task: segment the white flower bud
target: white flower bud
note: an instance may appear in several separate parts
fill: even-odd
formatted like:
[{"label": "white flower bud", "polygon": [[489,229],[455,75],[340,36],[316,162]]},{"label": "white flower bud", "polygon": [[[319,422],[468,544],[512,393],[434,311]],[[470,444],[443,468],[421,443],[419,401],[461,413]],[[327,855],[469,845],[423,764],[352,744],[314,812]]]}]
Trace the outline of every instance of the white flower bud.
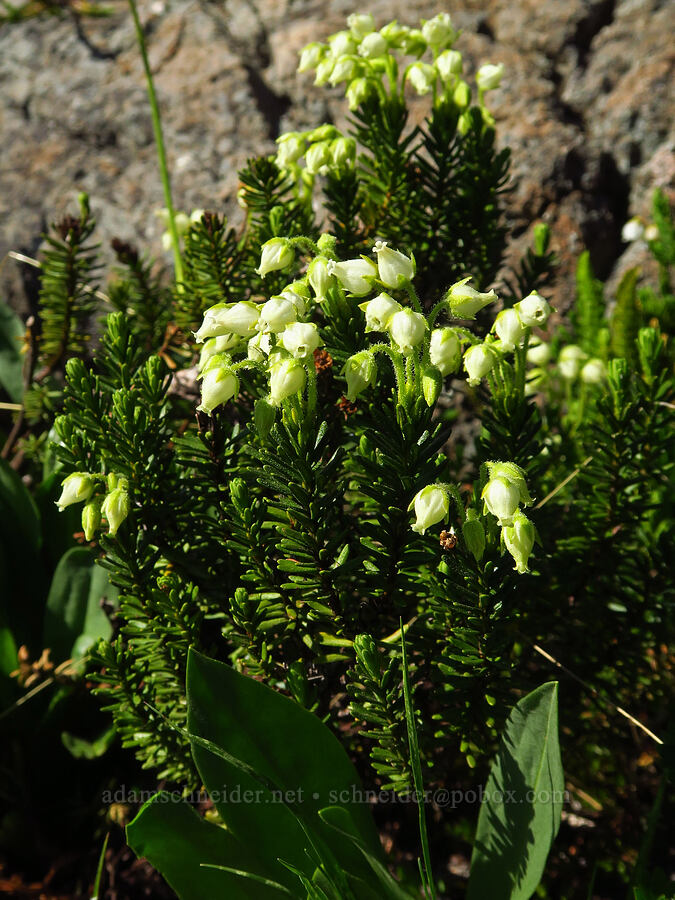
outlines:
[{"label": "white flower bud", "polygon": [[277,140],[278,148],[276,158],[277,165],[281,168],[286,168],[297,161],[305,153],[305,140],[303,136],[296,132],[290,132],[280,136]]},{"label": "white flower bud", "polygon": [[398,251],[390,249],[385,241],[377,241],[374,246],[373,251],[377,256],[378,271],[379,279],[388,288],[400,288],[411,282],[415,274],[415,260]]},{"label": "white flower bud", "polygon": [[328,272],[337,278],[345,290],[358,297],[364,296],[371,292],[373,280],[377,277],[378,270],[376,265],[370,260],[362,257],[341,262],[329,261]]},{"label": "white flower bud", "polygon": [[[300,293],[299,281],[293,284],[288,286],[282,290],[278,297],[289,300],[295,308],[298,316],[302,316],[306,313],[307,304],[306,300],[310,298],[303,295],[306,292]],[[294,288],[298,286],[297,290]]]},{"label": "white flower bud", "polygon": [[452,286],[448,291],[445,298],[449,306],[451,314],[456,318],[473,319],[478,311],[498,298],[494,290],[487,292],[479,292],[468,284],[471,279],[470,275]]},{"label": "white flower bud", "polygon": [[329,260],[320,256],[313,259],[308,266],[307,275],[310,284],[315,294],[317,301],[321,302],[326,299],[326,295],[332,281],[332,278],[328,271]]},{"label": "white flower bud", "polygon": [[330,55],[325,57],[321,60],[316,68],[316,74],[314,84],[320,86],[327,83],[333,70],[336,61],[334,56]]},{"label": "white flower bud", "polygon": [[377,373],[377,368],[374,355],[368,351],[360,351],[348,359],[346,363],[344,372],[347,380],[347,397],[350,401],[354,401],[357,395],[370,386],[375,384]]},{"label": "white flower bud", "polygon": [[88,500],[91,496],[95,487],[94,479],[89,475],[85,473],[73,473],[62,480],[62,492],[59,498],[56,502],[59,511],[63,511],[66,507],[75,503]]},{"label": "white flower bud", "polygon": [[274,296],[263,305],[260,311],[260,317],[258,323],[258,330],[264,332],[280,333],[290,324],[296,321],[298,315],[296,306],[288,297]]},{"label": "white flower bud", "polygon": [[418,62],[412,64],[409,68],[407,74],[407,78],[419,96],[430,92],[436,83],[437,74],[436,69],[431,65],[426,63]]},{"label": "white flower bud", "polygon": [[582,349],[576,345],[568,345],[562,348],[558,358],[558,369],[562,378],[568,381],[572,381],[577,378],[582,362],[586,359],[586,355]]},{"label": "white flower bud", "polygon": [[658,226],[654,224],[650,224],[645,228],[644,237],[645,241],[649,242],[653,242],[658,240],[660,235],[659,231]]},{"label": "white flower bud", "polygon": [[321,141],[311,145],[308,149],[305,155],[306,165],[306,171],[312,175],[321,174],[326,174],[329,165],[332,161],[331,152],[331,145],[329,141]]},{"label": "white flower bud", "polygon": [[428,528],[446,519],[449,513],[449,497],[447,491],[441,486],[436,484],[426,486],[418,492],[410,505],[409,510],[414,506],[416,521],[412,526],[412,530],[420,534],[424,535]]},{"label": "white flower bud", "polygon": [[511,525],[519,504],[519,492],[517,487],[503,478],[491,478],[484,487],[481,496],[484,502],[484,511],[488,511],[497,517],[500,526]]},{"label": "white flower bud", "polygon": [[273,363],[270,369],[270,398],[273,405],[278,405],[284,400],[300,391],[304,388],[306,380],[306,372],[304,366],[294,358],[285,357]]},{"label": "white flower bud", "polygon": [[523,469],[513,462],[488,462],[487,466],[490,479],[500,478],[506,481],[518,490],[519,498],[519,502],[527,505],[531,505],[532,499],[529,493]]},{"label": "white flower bud", "polygon": [[108,522],[109,532],[111,536],[115,536],[120,526],[127,517],[129,513],[129,495],[127,491],[119,487],[108,493],[101,506],[101,513]]},{"label": "white flower bud", "polygon": [[389,49],[389,46],[385,38],[380,34],[376,32],[372,32],[363,38],[359,46],[358,51],[359,55],[367,59],[372,59],[386,55]]},{"label": "white flower bud", "polygon": [[429,46],[435,49],[445,46],[450,43],[455,39],[456,35],[452,27],[450,15],[445,12],[438,14],[429,20],[423,21],[422,28],[422,34]]},{"label": "white flower bud", "polygon": [[239,394],[239,382],[236,376],[228,366],[223,363],[219,364],[218,360],[214,357],[203,373],[201,385],[201,402],[197,409],[210,415],[215,408]]},{"label": "white flower bud", "polygon": [[247,350],[247,358],[252,361],[262,362],[269,355],[271,348],[271,338],[269,333],[259,332],[248,341]]},{"label": "white flower bud", "polygon": [[508,308],[501,311],[497,316],[494,323],[494,328],[496,333],[500,339],[504,350],[514,350],[516,346],[521,346],[526,333],[526,328],[523,324],[516,310],[512,308]]},{"label": "white flower bud", "polygon": [[408,27],[400,24],[394,20],[381,28],[380,33],[387,41],[390,47],[399,47],[409,32],[410,30]]},{"label": "white flower bud", "polygon": [[316,68],[325,54],[326,50],[325,46],[318,42],[312,42],[303,48],[300,55],[300,60],[297,71],[302,73]]},{"label": "white flower bud", "polygon": [[462,56],[460,52],[455,50],[450,49],[445,51],[439,55],[435,61],[436,68],[441,78],[445,82],[451,82],[454,78],[462,73]]},{"label": "white flower bud", "polygon": [[356,64],[353,58],[348,56],[342,56],[336,60],[328,80],[331,85],[335,86],[341,82],[350,80],[355,71]]},{"label": "white flower bud", "polygon": [[641,240],[645,235],[645,227],[640,217],[635,216],[630,219],[623,225],[621,233],[621,238],[624,243],[629,243]]},{"label": "white flower bud", "polygon": [[346,93],[349,109],[354,111],[364,102],[371,92],[372,88],[372,83],[367,79],[362,77],[352,80],[347,89]]},{"label": "white flower bud", "polygon": [[606,379],[606,368],[604,362],[597,358],[590,358],[582,368],[580,374],[582,382],[593,385],[602,384]]},{"label": "white flower bud", "polygon": [[347,55],[354,55],[356,52],[356,43],[349,31],[341,31],[328,38],[329,51],[335,59]]},{"label": "white flower bud", "polygon": [[[420,29],[415,29],[409,28],[404,30],[399,40],[401,48],[406,55],[417,56],[421,56],[427,48],[427,43]],[[384,29],[381,29],[381,33],[384,33]]]},{"label": "white flower bud", "polygon": [[383,332],[387,331],[393,315],[404,308],[389,295],[383,292],[373,299],[358,305],[364,311],[366,318],[366,333],[374,331],[379,332]]},{"label": "white flower bud", "polygon": [[511,525],[505,525],[502,530],[502,536],[506,547],[516,563],[514,568],[521,574],[528,572],[528,562],[534,546],[535,536],[534,524],[520,511],[516,511]]},{"label": "white flower bud", "polygon": [[260,312],[260,306],[250,301],[241,301],[223,308],[219,308],[212,316],[210,309],[205,312],[205,319],[210,318],[214,320],[225,329],[225,333],[237,335],[248,339],[255,332]]},{"label": "white flower bud", "polygon": [[280,343],[291,355],[298,359],[305,359],[313,354],[313,352],[322,344],[316,325],[312,323],[298,323],[296,322],[288,326],[282,333],[280,337]]},{"label": "white flower bud", "polygon": [[272,238],[265,243],[261,249],[261,260],[260,265],[256,272],[264,278],[269,272],[288,268],[293,264],[295,257],[294,251],[288,240],[283,238]]},{"label": "white flower bud", "polygon": [[476,82],[480,91],[486,91],[498,88],[500,84],[504,70],[504,64],[501,63],[497,65],[487,63],[481,66],[476,75]]},{"label": "white flower bud", "polygon": [[356,143],[354,139],[346,137],[339,137],[332,142],[330,146],[330,151],[332,164],[336,169],[341,170],[349,166],[353,165],[356,155]]},{"label": "white flower bud", "polygon": [[[460,110],[465,110],[469,107],[471,100],[471,90],[467,82],[460,80],[453,92],[453,101]],[[465,130],[459,133],[465,133]]]},{"label": "white flower bud", "polygon": [[410,355],[415,347],[420,344],[428,327],[425,316],[405,307],[400,311],[395,313],[390,320],[388,330],[391,337],[404,355]]},{"label": "white flower bud", "polygon": [[235,347],[241,342],[239,336],[232,334],[226,334],[207,340],[201,350],[198,365],[198,369],[201,371],[215,354],[226,352]]},{"label": "white flower bud", "polygon": [[488,345],[484,344],[472,345],[467,349],[464,355],[464,367],[468,375],[468,381],[469,385],[476,385],[480,383],[481,379],[489,373],[497,361],[498,358],[496,352]]},{"label": "white flower bud", "polygon": [[523,325],[530,327],[536,326],[543,327],[546,323],[552,311],[551,307],[543,297],[534,291],[513,306],[518,314]]},{"label": "white flower bud", "polygon": [[461,343],[455,330],[449,326],[432,330],[429,350],[431,363],[436,366],[444,377],[458,370],[461,362]]},{"label": "white flower bud", "polygon": [[551,357],[551,351],[549,343],[541,341],[537,338],[532,338],[526,356],[528,363],[534,366],[541,367],[545,366],[549,361]]},{"label": "white flower bud", "polygon": [[361,41],[370,33],[374,31],[375,27],[375,21],[373,15],[369,13],[363,14],[355,14],[348,15],[347,22],[350,29],[351,33],[355,40]]}]

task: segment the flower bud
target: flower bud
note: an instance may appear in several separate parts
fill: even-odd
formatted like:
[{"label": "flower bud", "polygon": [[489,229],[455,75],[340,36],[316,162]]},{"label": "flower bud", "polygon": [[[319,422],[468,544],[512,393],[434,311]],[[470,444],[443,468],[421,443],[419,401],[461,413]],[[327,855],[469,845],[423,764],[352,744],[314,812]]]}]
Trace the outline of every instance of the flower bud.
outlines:
[{"label": "flower bud", "polygon": [[356,110],[367,98],[370,94],[372,90],[372,84],[370,80],[366,78],[360,77],[351,81],[347,89],[346,94],[350,111]]},{"label": "flower bud", "polygon": [[101,514],[107,519],[110,536],[115,536],[120,526],[129,514],[129,496],[128,492],[120,487],[117,487],[106,496],[101,506]]},{"label": "flower bud", "polygon": [[345,55],[353,55],[356,51],[356,43],[349,31],[343,30],[333,35],[328,39],[329,51],[333,57],[338,58]]},{"label": "flower bud", "polygon": [[519,502],[527,505],[531,505],[532,499],[529,494],[525,477],[525,472],[516,464],[512,462],[488,462],[487,466],[490,479],[497,478],[503,479],[513,486],[518,490]]},{"label": "flower bud", "polygon": [[460,81],[453,91],[453,100],[456,106],[461,110],[465,110],[469,107],[471,100],[471,89],[467,82],[463,81]]},{"label": "flower bud", "polygon": [[543,327],[546,323],[552,311],[550,306],[546,300],[534,291],[513,306],[518,314],[523,325],[530,327],[536,326]]},{"label": "flower bud", "polygon": [[486,91],[498,88],[500,84],[504,70],[504,65],[500,63],[497,65],[487,63],[480,67],[476,75],[476,82],[480,91]]},{"label": "flower bud", "polygon": [[526,329],[521,320],[516,310],[512,308],[508,308],[501,311],[497,316],[494,323],[494,329],[501,341],[504,350],[514,350],[516,346],[521,346],[526,333]]},{"label": "flower bud", "polygon": [[558,369],[562,378],[568,381],[572,381],[577,378],[582,362],[586,359],[586,355],[582,349],[576,345],[568,345],[562,348],[558,358]]},{"label": "flower bud", "polygon": [[644,238],[648,243],[653,242],[659,240],[660,233],[657,224],[651,224],[645,227]]},{"label": "flower bud", "polygon": [[377,373],[377,367],[373,354],[367,351],[361,351],[349,358],[346,363],[344,372],[347,380],[347,397],[349,401],[354,401],[357,395],[370,386],[375,384]]},{"label": "flower bud", "polygon": [[91,541],[100,525],[101,521],[101,505],[99,500],[94,499],[86,503],[82,512],[82,527],[86,541]]},{"label": "flower bud", "polygon": [[437,50],[451,43],[456,37],[456,33],[452,27],[450,16],[446,11],[438,14],[431,19],[422,22],[422,35],[431,48]]},{"label": "flower bud", "polygon": [[388,330],[391,337],[405,356],[410,355],[415,347],[422,341],[427,327],[425,316],[406,307],[393,315],[390,321]]},{"label": "flower bud", "polygon": [[277,237],[269,240],[261,247],[261,260],[260,265],[256,272],[263,277],[272,271],[289,268],[293,264],[295,257],[294,250],[287,239]]},{"label": "flower bud", "polygon": [[551,350],[549,344],[537,339],[532,339],[526,355],[527,360],[532,366],[543,367],[548,363],[551,357]]},{"label": "flower bud", "polygon": [[424,369],[422,376],[422,389],[424,397],[428,407],[433,407],[438,399],[442,389],[443,377],[439,369],[434,366],[430,366]]},{"label": "flower bud", "polygon": [[437,368],[444,377],[458,370],[461,362],[461,344],[455,329],[448,327],[434,329],[431,334],[429,353],[431,362]]},{"label": "flower bud", "polygon": [[623,225],[621,233],[621,238],[624,243],[629,243],[641,240],[645,234],[645,227],[640,217],[636,216],[630,219]]},{"label": "flower bud", "polygon": [[431,65],[426,63],[418,62],[412,64],[408,70],[407,75],[407,79],[416,91],[418,95],[424,95],[430,92],[435,85],[437,77],[436,69]]},{"label": "flower bud", "polygon": [[386,55],[388,53],[389,47],[385,38],[377,32],[372,32],[364,37],[359,46],[358,51],[359,55],[367,59],[372,59]]},{"label": "flower bud", "polygon": [[268,436],[275,421],[276,415],[276,407],[264,399],[258,399],[255,404],[254,409],[254,425],[259,436],[264,439]]},{"label": "flower bud", "polygon": [[341,170],[353,165],[356,157],[356,143],[354,139],[346,137],[339,137],[332,142],[330,146],[330,151],[332,164],[336,169]]},{"label": "flower bud", "polygon": [[297,320],[297,309],[294,303],[287,297],[278,296],[273,297],[264,304],[260,310],[260,317],[258,323],[258,330],[267,333],[281,333],[288,325]]},{"label": "flower bud", "polygon": [[225,334],[217,337],[211,338],[205,342],[200,352],[200,356],[198,364],[198,369],[202,371],[210,359],[216,354],[226,352],[240,344],[239,336],[232,334]]},{"label": "flower bud", "polygon": [[502,529],[502,536],[507,549],[513,558],[516,564],[514,568],[521,574],[529,571],[528,562],[534,546],[535,536],[534,524],[520,511],[514,514],[512,525],[505,525]]},{"label": "flower bud", "polygon": [[233,397],[237,396],[239,392],[239,382],[236,376],[226,364],[218,364],[218,360],[214,357],[204,371],[201,386],[201,402],[197,409],[210,415],[216,407],[226,402]]},{"label": "flower bud", "polygon": [[311,145],[307,151],[305,156],[306,162],[306,171],[313,175],[320,174],[325,174],[328,166],[332,162],[331,153],[331,144],[327,141],[321,141]]},{"label": "flower bud", "polygon": [[408,27],[400,24],[394,20],[381,28],[380,33],[387,41],[390,47],[400,47],[403,41],[410,30]]},{"label": "flower bud", "polygon": [[326,295],[332,280],[328,270],[329,261],[324,257],[320,256],[313,259],[308,266],[307,275],[310,284],[315,294],[317,301],[321,302],[326,299]]},{"label": "flower bud", "polygon": [[470,276],[451,286],[445,297],[451,313],[455,318],[470,319],[475,318],[476,313],[490,303],[498,298],[494,290],[487,292],[479,292],[467,283],[471,280]]},{"label": "flower bud", "polygon": [[285,330],[281,333],[280,340],[281,345],[293,356],[298,359],[305,359],[313,354],[314,350],[318,348],[322,342],[319,336],[318,330],[316,325],[312,323],[300,323],[296,322],[287,326]]},{"label": "flower bud", "polygon": [[369,301],[359,304],[359,308],[364,311],[366,318],[366,333],[374,331],[379,332],[387,331],[393,315],[404,308],[389,295],[383,292],[373,299]]},{"label": "flower bud", "polygon": [[473,509],[469,509],[464,523],[462,527],[462,533],[467,547],[474,557],[477,563],[480,563],[485,551],[485,531],[482,523],[477,516]]},{"label": "flower bud", "polygon": [[336,58],[331,54],[321,59],[316,68],[316,74],[314,82],[315,86],[320,86],[326,84],[329,80],[336,62]]},{"label": "flower bud", "polygon": [[370,260],[362,257],[341,262],[329,261],[328,268],[329,274],[334,275],[339,281],[344,289],[353,295],[359,297],[365,296],[372,291],[372,283],[378,272],[377,266]]},{"label": "flower bud", "polygon": [[75,503],[85,501],[89,499],[93,492],[95,484],[94,479],[89,475],[85,473],[73,473],[62,480],[62,492],[59,498],[56,502],[59,511],[63,511],[66,507]]},{"label": "flower bud", "polygon": [[390,249],[385,241],[376,241],[373,251],[377,256],[378,272],[379,278],[386,287],[393,288],[400,288],[411,282],[415,273],[415,267],[414,260],[397,251]]},{"label": "flower bud", "polygon": [[270,398],[272,403],[278,406],[282,401],[304,389],[306,378],[306,372],[304,366],[291,356],[279,360],[272,365],[270,371]]},{"label": "flower bud", "polygon": [[484,502],[484,509],[496,516],[500,525],[511,525],[514,515],[518,508],[520,497],[518,487],[503,478],[497,478],[489,479],[482,492],[481,497]]},{"label": "flower bud", "polygon": [[354,39],[361,42],[367,35],[374,31],[375,27],[375,21],[373,15],[369,13],[361,14],[354,13],[348,16],[347,21],[348,26]]},{"label": "flower bud", "polygon": [[412,526],[412,530],[420,534],[424,535],[428,528],[446,519],[449,513],[449,498],[447,490],[438,484],[426,486],[418,492],[409,506],[409,510],[414,507],[416,521]]},{"label": "flower bud", "polygon": [[316,68],[325,54],[326,50],[325,46],[318,42],[312,42],[304,47],[300,55],[300,60],[297,71],[302,73]]},{"label": "flower bud", "polygon": [[[304,316],[307,306],[306,300],[309,299],[309,292],[302,289],[305,287],[301,282],[294,282],[293,284],[286,287],[277,295],[271,299],[284,299],[289,301],[295,308],[297,316]],[[296,291],[296,285],[298,288]]]},{"label": "flower bud", "polygon": [[[408,28],[404,28],[399,39],[399,43],[404,54],[418,57],[422,55],[427,48],[427,43],[420,29]],[[385,34],[385,29],[381,29],[381,33]]]},{"label": "flower bud", "polygon": [[271,350],[271,339],[269,333],[259,332],[248,341],[247,350],[247,358],[252,361],[261,362],[268,356]]},{"label": "flower bud", "polygon": [[277,140],[278,148],[276,156],[277,165],[281,168],[286,168],[297,161],[305,153],[305,140],[303,136],[296,132],[291,132],[281,135]]},{"label": "flower bud", "polygon": [[462,56],[460,52],[455,50],[450,49],[445,51],[439,55],[435,61],[436,68],[441,78],[445,82],[451,82],[454,78],[462,73]]},{"label": "flower bud", "polygon": [[468,348],[464,355],[464,367],[468,375],[468,382],[471,386],[479,384],[482,378],[488,374],[496,363],[498,359],[496,352],[488,345],[484,344],[478,344]]},{"label": "flower bud", "polygon": [[582,368],[580,374],[581,379],[585,384],[594,385],[603,383],[606,379],[606,367],[602,360],[595,358],[590,358]]},{"label": "flower bud", "polygon": [[211,310],[207,310],[205,314],[205,321],[210,320],[217,322],[219,326],[225,329],[225,333],[237,335],[247,338],[254,334],[258,323],[260,312],[260,306],[250,301],[241,301],[219,309],[212,314]]},{"label": "flower bud", "polygon": [[335,86],[344,81],[350,80],[355,73],[356,63],[352,57],[348,56],[343,56],[338,58],[335,62],[328,80],[331,85]]}]

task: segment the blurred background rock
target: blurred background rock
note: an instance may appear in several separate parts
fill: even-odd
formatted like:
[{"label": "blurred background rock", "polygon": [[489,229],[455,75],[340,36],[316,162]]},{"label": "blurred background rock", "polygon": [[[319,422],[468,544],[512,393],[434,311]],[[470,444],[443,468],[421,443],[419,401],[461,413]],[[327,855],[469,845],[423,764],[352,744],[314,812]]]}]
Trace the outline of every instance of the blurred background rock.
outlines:
[{"label": "blurred background rock", "polygon": [[[649,215],[651,193],[656,186],[675,192],[675,128],[673,78],[675,63],[675,2],[664,0],[462,0],[451,3],[373,0],[366,6],[340,0],[143,0],[139,3],[162,112],[176,209],[215,209],[241,220],[236,203],[237,171],[249,156],[275,152],[274,138],[281,132],[329,121],[344,125],[346,106],[341,89],[313,88],[311,75],[296,76],[297,53],[308,41],[320,39],[344,27],[349,12],[371,10],[379,27],[394,18],[409,25],[445,9],[463,32],[457,44],[471,75],[482,61],[506,64],[502,87],[487,96],[501,142],[513,148],[513,189],[507,200],[513,253],[529,242],[532,223],[542,220],[550,223],[562,266],[554,300],[563,311],[570,303],[576,257],[587,246],[598,276],[615,281],[627,266],[643,262],[642,246],[621,244],[620,228],[631,214]],[[12,249],[34,257],[47,224],[74,209],[78,192],[89,192],[104,248],[117,236],[161,256],[161,226],[153,212],[163,204],[143,72],[127,3],[103,0],[111,15],[91,18],[72,0],[62,0],[60,10],[0,25],[0,260]],[[0,270],[0,296],[21,312],[35,288],[34,270],[7,259]],[[421,98],[412,112],[421,118],[426,98]]]}]

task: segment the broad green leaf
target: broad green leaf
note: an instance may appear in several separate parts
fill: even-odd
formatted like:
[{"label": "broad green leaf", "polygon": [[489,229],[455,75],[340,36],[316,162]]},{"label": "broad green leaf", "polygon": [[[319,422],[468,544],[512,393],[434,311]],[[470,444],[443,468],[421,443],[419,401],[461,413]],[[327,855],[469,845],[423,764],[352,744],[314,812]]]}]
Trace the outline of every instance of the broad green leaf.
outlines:
[{"label": "broad green leaf", "polygon": [[110,623],[101,605],[102,599],[116,597],[116,590],[110,585],[106,571],[96,564],[94,554],[89,548],[75,547],[68,551],[61,559],[54,575],[48,597],[44,623],[43,646],[50,648],[54,661],[83,657],[98,639],[109,639],[112,632]]},{"label": "broad green leaf", "polygon": [[56,507],[56,501],[60,495],[62,476],[58,473],[53,473],[44,479],[35,492],[34,499],[41,521],[43,547],[42,554],[49,569],[54,570],[65,553],[76,545],[73,534],[82,530],[81,520],[82,504],[74,504],[61,511]]},{"label": "broad green leaf", "polygon": [[485,798],[481,806],[472,858],[467,900],[528,900],[539,885],[550,849],[559,827],[563,801],[564,781],[558,738],[557,682],[550,682],[541,686],[521,700],[511,712],[485,790]]},{"label": "broad green leaf", "polygon": [[24,388],[23,381],[23,369],[24,357],[21,353],[22,340],[25,329],[20,319],[4,301],[0,301],[0,387],[3,388],[13,403],[21,403]]},{"label": "broad green leaf", "polygon": [[[181,900],[201,900],[223,898],[229,900],[249,900],[253,897],[263,900],[281,900],[285,895],[283,891],[258,881],[252,891],[250,881],[236,872],[250,873],[266,879],[268,867],[257,857],[254,844],[243,845],[223,827],[210,823],[199,817],[187,802],[167,793],[160,793],[147,802],[126,829],[128,844],[140,858],[146,858],[163,876]],[[293,896],[300,897],[297,891]]]},{"label": "broad green leaf", "polygon": [[[311,876],[305,851],[312,843],[321,857],[332,851],[342,871],[372,880],[370,870],[350,840],[340,840],[317,814],[324,806],[339,804],[349,809],[355,827],[367,850],[381,860],[382,850],[367,804],[358,802],[359,780],[355,769],[337,739],[320,720],[293,701],[228,666],[190,651],[187,676],[188,730],[226,752],[231,762],[193,741],[193,755],[202,778],[229,830],[244,843],[253,842],[267,859],[279,859]],[[273,877],[292,888],[296,883],[290,872],[278,866]]]}]

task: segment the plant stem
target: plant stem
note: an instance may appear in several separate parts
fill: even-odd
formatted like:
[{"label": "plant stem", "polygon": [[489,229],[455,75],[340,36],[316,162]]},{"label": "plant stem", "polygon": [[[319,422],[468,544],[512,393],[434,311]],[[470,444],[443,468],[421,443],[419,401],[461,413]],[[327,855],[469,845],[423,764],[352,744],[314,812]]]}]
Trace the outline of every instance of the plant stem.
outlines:
[{"label": "plant stem", "polygon": [[170,180],[168,169],[159,108],[152,74],[149,62],[143,29],[141,25],[135,0],[128,0],[134,21],[137,40],[141,54],[147,82],[147,89],[151,110],[153,129],[157,151],[158,161],[168,218],[168,229],[171,236],[173,251],[175,278],[178,289],[182,291],[183,281],[183,266],[172,198]]}]

